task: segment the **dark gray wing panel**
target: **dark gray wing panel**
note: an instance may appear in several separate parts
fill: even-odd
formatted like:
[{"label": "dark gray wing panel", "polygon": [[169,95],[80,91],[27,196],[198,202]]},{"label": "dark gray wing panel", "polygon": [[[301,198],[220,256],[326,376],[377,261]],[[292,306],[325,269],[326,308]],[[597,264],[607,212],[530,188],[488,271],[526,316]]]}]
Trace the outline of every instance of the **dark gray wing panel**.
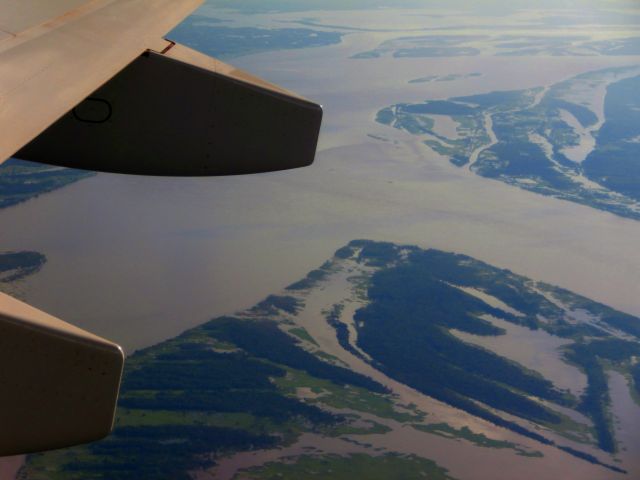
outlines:
[{"label": "dark gray wing panel", "polygon": [[266,82],[252,82],[236,76],[149,50],[14,155],[23,159],[67,167],[128,174],[186,176],[233,175],[289,169],[306,166],[313,162],[322,118],[322,110],[320,106],[276,87],[272,89]]}]

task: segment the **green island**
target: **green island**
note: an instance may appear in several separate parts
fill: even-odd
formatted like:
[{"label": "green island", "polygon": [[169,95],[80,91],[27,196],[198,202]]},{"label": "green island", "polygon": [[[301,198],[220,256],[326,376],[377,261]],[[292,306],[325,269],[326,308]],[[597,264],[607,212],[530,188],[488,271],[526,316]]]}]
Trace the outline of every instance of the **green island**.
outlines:
[{"label": "green island", "polygon": [[223,59],[227,59],[245,55],[278,50],[307,48],[331,45],[340,43],[342,39],[342,33],[305,28],[284,28],[274,29],[254,27],[244,27],[228,25],[218,19],[202,15],[195,14],[187,18],[175,28],[169,35],[171,39],[207,54]]},{"label": "green island", "polygon": [[[48,478],[82,479],[94,478],[123,479],[188,479],[190,471],[215,466],[213,455],[292,444],[303,432],[315,432],[331,437],[342,435],[384,433],[387,428],[371,421],[368,428],[352,425],[352,416],[331,413],[320,405],[374,413],[379,416],[411,421],[421,419],[418,415],[401,414],[394,411],[387,389],[373,380],[323,360],[300,347],[300,340],[280,329],[276,321],[251,316],[246,317],[221,317],[166,342],[138,352],[128,359],[119,405],[117,427],[113,435],[104,441],[77,448],[30,456],[21,477],[35,480]],[[301,387],[318,393],[320,400],[302,401],[295,395]]]},{"label": "green island", "polygon": [[[469,168],[478,175],[498,180],[533,192],[583,204],[629,218],[640,220],[640,101],[635,94],[640,88],[640,66],[628,66],[588,72],[548,87],[517,91],[504,91],[410,104],[399,104],[380,110],[376,121],[424,138],[424,143],[459,167]],[[436,128],[437,116],[448,116],[455,126],[454,132],[446,135]],[[598,116],[598,102],[604,102],[604,116]]]},{"label": "green island", "polygon": [[347,456],[331,455],[316,456],[304,455],[299,457],[292,463],[270,463],[260,467],[244,470],[234,478],[241,479],[262,480],[278,478],[295,480],[305,478],[323,480],[351,480],[357,478],[372,480],[387,480],[391,478],[401,480],[452,480],[445,470],[432,461],[411,455],[390,454],[377,456],[371,456],[363,454],[351,454]]},{"label": "green island", "polygon": [[478,72],[474,72],[467,74],[459,74],[437,75],[430,75],[413,79],[408,82],[410,84],[428,83],[435,82],[446,82],[477,77],[483,76]]},{"label": "green island", "polygon": [[[239,472],[241,478],[348,478],[352,467],[368,472],[406,471],[406,478],[449,478],[447,472],[432,460],[381,447],[376,440],[402,427],[453,442],[451,448],[461,441],[475,448],[501,449],[507,454],[546,461],[539,449],[495,438],[464,425],[455,427],[408,403],[387,386],[350,368],[349,357],[366,363],[385,376],[480,419],[534,441],[541,448],[556,448],[581,460],[621,473],[625,469],[608,461],[618,450],[606,372],[612,368],[639,382],[640,333],[637,318],[549,284],[538,282],[461,254],[368,240],[354,240],[305,278],[236,315],[216,318],[179,336],[135,353],[127,361],[114,434],[105,440],[80,447],[29,456],[18,478],[31,480],[130,479],[190,479],[195,472],[210,471],[231,455],[249,451],[283,452],[283,458]],[[542,374],[490,350],[461,340],[452,331],[464,332],[480,337],[501,337],[509,334],[492,323],[492,318],[567,340],[558,361],[583,371],[588,385],[579,395],[560,388]],[[357,298],[361,303],[352,319],[357,335],[353,338],[347,332],[344,303],[332,303],[318,312],[317,321],[324,321],[344,354],[323,351],[324,340],[315,337],[298,321],[312,297],[340,275],[350,275],[351,289],[344,298]],[[342,455],[319,449],[294,449],[304,435],[315,435],[338,443]],[[589,424],[567,417],[566,408],[589,418]],[[597,457],[577,447],[583,445],[598,448],[603,454]],[[571,315],[578,309],[587,320],[577,321]],[[497,301],[488,303],[473,290]]]},{"label": "green island", "polygon": [[14,282],[36,273],[43,267],[46,262],[46,257],[39,252],[22,251],[20,252],[12,252],[0,253],[0,284]]},{"label": "green island", "polygon": [[412,425],[416,429],[448,438],[457,438],[464,439],[474,444],[482,447],[495,448],[500,449],[505,448],[514,449],[518,455],[530,457],[542,457],[543,453],[536,451],[532,451],[526,450],[514,443],[508,441],[491,439],[483,434],[474,433],[469,427],[465,426],[457,429],[445,423],[438,424],[418,425]]},{"label": "green island", "polygon": [[481,51],[475,44],[479,41],[485,40],[490,37],[483,35],[426,35],[422,36],[402,37],[385,41],[376,49],[355,54],[350,58],[355,59],[363,59],[378,58],[390,54],[395,58],[449,57],[466,56],[475,56],[480,55]]},{"label": "green island", "polygon": [[10,159],[0,165],[0,209],[10,207],[41,195],[58,189],[82,179],[95,175],[93,172],[62,168],[14,159]]}]

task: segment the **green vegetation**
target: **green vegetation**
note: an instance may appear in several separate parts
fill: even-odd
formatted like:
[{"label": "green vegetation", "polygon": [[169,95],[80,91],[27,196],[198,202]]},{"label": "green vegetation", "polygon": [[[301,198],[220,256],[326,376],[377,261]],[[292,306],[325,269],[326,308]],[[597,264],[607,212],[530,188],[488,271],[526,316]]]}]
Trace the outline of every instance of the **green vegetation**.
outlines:
[{"label": "green vegetation", "polygon": [[300,388],[307,388],[316,397],[307,399],[312,404],[323,404],[339,410],[347,409],[375,415],[380,418],[387,418],[403,423],[420,421],[424,419],[425,414],[413,408],[404,412],[397,409],[392,398],[363,388],[348,386],[341,386],[329,381],[316,378],[298,370],[290,370],[286,376],[275,379],[275,384],[286,393],[293,394]]},{"label": "green vegetation", "polygon": [[47,478],[128,480],[144,478],[163,479],[188,479],[190,470],[213,466],[212,454],[271,447],[292,442],[303,431],[316,431],[339,436],[341,431],[366,433],[385,430],[382,426],[372,424],[370,429],[346,425],[346,418],[326,412],[317,406],[296,399],[289,377],[297,374],[309,383],[318,382],[327,390],[342,389],[365,399],[368,391],[373,397],[369,404],[384,403],[384,387],[360,375],[322,361],[299,347],[298,340],[279,329],[274,322],[223,317],[187,332],[174,339],[136,353],[128,361],[122,387],[116,431],[108,439],[84,447],[30,457],[24,473],[28,478],[38,480]]},{"label": "green vegetation", "polygon": [[266,299],[262,301],[250,310],[251,313],[263,315],[267,316],[277,314],[281,311],[290,314],[296,314],[303,306],[302,301],[290,296],[285,296],[269,295]]},{"label": "green vegetation", "polygon": [[370,304],[357,312],[356,317],[359,326],[358,345],[380,364],[380,368],[392,377],[429,395],[449,403],[464,397],[480,401],[493,407],[533,421],[556,423],[560,420],[555,414],[526,396],[531,395],[566,404],[565,396],[554,389],[550,382],[516,364],[486,350],[466,343],[448,333],[447,329],[453,328],[478,335],[495,335],[503,333],[487,321],[478,317],[483,314],[504,315],[478,299],[444,283],[434,276],[427,259],[421,259],[416,254],[409,265],[402,265],[375,273],[369,291]]},{"label": "green vegetation", "polygon": [[474,432],[466,426],[457,429],[445,423],[437,423],[439,424],[417,425],[412,426],[418,430],[442,436],[446,438],[458,438],[466,440],[480,447],[502,449],[511,449],[516,451],[518,455],[530,457],[541,457],[544,455],[540,452],[527,450],[517,444],[508,441],[491,439],[483,434],[479,434]]},{"label": "green vegetation", "polygon": [[[475,46],[475,42],[489,38],[483,35],[426,35],[418,36],[404,37],[388,40],[379,45],[376,49],[356,54],[351,58],[360,59],[377,58],[389,54],[396,58],[446,57],[467,56],[475,56],[480,54],[481,50]],[[428,81],[432,81],[431,77],[425,77]],[[449,78],[443,81],[455,79],[455,78]],[[439,79],[446,77],[437,77]]]},{"label": "green vegetation", "polygon": [[[377,122],[424,137],[424,143],[459,167],[475,162],[469,167],[477,174],[542,194],[580,203],[634,219],[640,219],[640,117],[640,102],[634,94],[640,87],[640,68],[633,66],[588,72],[551,86],[544,94],[541,88],[517,91],[505,91],[411,104],[399,104],[380,110]],[[598,116],[579,99],[598,94],[597,88],[607,87],[604,125],[593,133],[585,132],[585,128],[597,128]],[[433,114],[449,116],[457,125],[457,138],[447,138],[434,131]],[[584,161],[569,151],[590,137],[595,138],[595,149],[584,151]],[[386,48],[394,50],[398,40],[393,40]],[[492,133],[497,141],[491,141]]]},{"label": "green vegetation", "polygon": [[602,450],[609,452],[616,452],[616,444],[613,432],[612,420],[607,410],[610,400],[607,380],[602,361],[608,361],[614,364],[619,364],[629,361],[632,357],[640,355],[640,343],[616,339],[608,339],[604,340],[596,340],[585,343],[575,343],[566,350],[566,358],[571,362],[581,367],[588,377],[588,387],[581,400],[579,410],[593,420],[599,445]]},{"label": "green vegetation", "polygon": [[364,388],[377,393],[389,393],[386,388],[369,378],[342,367],[331,365],[299,347],[295,339],[280,330],[275,322],[267,320],[257,321],[243,321],[230,317],[222,317],[201,327],[206,329],[212,336],[233,343],[251,355],[279,364],[305,371],[309,374],[318,378],[329,380],[339,385],[351,385]]},{"label": "green vegetation", "polygon": [[21,203],[45,193],[58,189],[82,179],[96,174],[92,172],[61,168],[14,159],[10,159],[0,165],[0,208],[6,208]]},{"label": "green vegetation", "polygon": [[637,94],[640,88],[640,75],[614,83],[608,88],[605,105],[605,116],[607,120],[598,133],[596,150],[584,162],[585,173],[588,177],[614,191],[640,202],[640,140],[640,100]]},{"label": "green vegetation", "polygon": [[46,257],[37,252],[22,251],[24,252],[16,252],[0,253],[0,283],[7,283],[19,280],[40,270],[46,262]]},{"label": "green vegetation", "polygon": [[270,463],[263,466],[242,471],[234,478],[238,479],[243,478],[255,480],[270,479],[287,479],[296,480],[303,479],[352,480],[357,478],[371,480],[387,480],[392,478],[396,480],[452,480],[445,470],[432,461],[412,455],[403,455],[391,454],[376,456],[371,456],[363,454],[353,454],[346,456],[331,455],[315,456],[305,455],[298,457],[293,463]]},{"label": "green vegetation", "polygon": [[348,327],[341,320],[342,311],[344,310],[344,304],[337,304],[333,306],[331,310],[324,313],[328,324],[334,328],[339,343],[342,348],[359,358],[363,358],[363,355],[355,348],[350,344],[350,335]]},{"label": "green vegetation", "polygon": [[317,342],[311,336],[306,329],[302,328],[293,328],[287,331],[289,332],[289,333],[296,336],[297,337],[302,340],[318,346]]},{"label": "green vegetation", "polygon": [[[536,286],[540,291],[550,295],[562,303],[567,308],[573,311],[581,311],[592,317],[596,322],[604,327],[612,327],[622,332],[636,337],[640,339],[640,324],[637,317],[615,310],[607,306],[563,289],[539,282]],[[587,325],[572,326],[567,327],[567,336],[574,337],[576,333],[582,333],[586,336],[599,337],[610,335],[601,329]],[[556,332],[559,336],[563,336],[560,332]]]},{"label": "green vegetation", "polygon": [[[461,410],[589,462],[620,472],[617,466],[603,464],[596,457],[548,439],[544,433],[547,428],[578,442],[592,443],[592,432],[601,450],[615,452],[605,368],[615,368],[639,381],[640,342],[613,337],[608,329],[616,322],[629,330],[636,319],[562,289],[528,279],[462,255],[382,242],[354,240],[305,280],[316,286],[347,259],[375,269],[357,280],[353,287],[363,289],[369,304],[357,311],[358,346],[372,358],[371,366],[402,383]],[[193,470],[212,467],[219,456],[255,449],[272,449],[292,445],[305,432],[347,441],[377,453],[381,451],[353,436],[374,439],[392,428],[383,419],[485,448],[508,448],[523,456],[541,456],[516,444],[489,438],[466,427],[454,428],[444,423],[423,425],[426,415],[413,405],[402,406],[384,385],[353,371],[318,347],[305,329],[291,326],[290,317],[299,313],[306,292],[295,295],[272,295],[238,317],[220,317],[163,343],[135,353],[127,362],[114,434],[104,441],[68,450],[30,456],[21,475],[32,480],[72,480],[187,479]],[[588,376],[588,386],[580,399],[560,390],[539,374],[483,348],[462,341],[448,331],[455,329],[478,335],[504,335],[489,319],[493,317],[572,340],[564,347],[566,360],[580,367]],[[370,470],[387,474],[387,468],[399,473],[392,478],[415,478],[444,478],[445,473],[428,460],[400,455],[321,457],[303,455],[247,471],[248,478],[299,478],[309,471],[319,478],[346,478],[356,468],[361,478]],[[548,402],[577,410],[593,419],[594,430],[551,409]],[[469,287],[494,297],[522,314],[515,315],[487,303],[459,288]],[[324,313],[340,338],[342,305],[338,303]],[[567,315],[579,309],[589,315],[589,322],[567,321]],[[539,424],[540,428],[525,427],[504,413]],[[5,265],[19,264],[13,256]]]},{"label": "green vegetation", "polygon": [[295,282],[287,287],[286,289],[290,291],[305,290],[310,289],[314,287],[320,282],[326,279],[331,269],[327,266],[322,266],[321,268],[314,270],[310,271],[304,279]]},{"label": "green vegetation", "polygon": [[[377,367],[388,375],[422,392],[479,417],[549,445],[556,444],[540,434],[505,419],[481,404],[536,422],[575,440],[577,431],[583,438],[585,433],[578,424],[567,426],[567,419],[544,406],[537,398],[580,410],[593,419],[600,449],[611,452],[615,449],[606,410],[608,391],[600,359],[615,363],[627,363],[640,352],[640,344],[611,337],[606,328],[613,318],[628,318],[624,314],[571,293],[545,284],[539,284],[506,270],[499,269],[462,255],[357,239],[348,246],[360,249],[359,262],[385,266],[373,274],[367,293],[370,303],[356,313],[359,347],[372,357]],[[579,401],[566,392],[558,392],[552,384],[538,374],[493,353],[455,338],[447,331],[452,328],[479,335],[500,335],[501,331],[482,318],[488,314],[532,329],[543,328],[550,333],[577,341],[568,348],[567,360],[581,366],[587,373],[590,387]],[[516,316],[486,304],[455,286],[474,288],[491,295],[525,316]],[[594,315],[603,325],[570,322],[565,318],[571,308],[577,306]],[[599,463],[595,457],[568,447],[555,445],[571,454],[594,463]],[[554,297],[557,301],[551,302],[546,295]]]},{"label": "green vegetation", "polygon": [[343,33],[329,32],[304,28],[289,28],[273,29],[250,27],[238,27],[223,25],[216,19],[201,15],[192,15],[182,22],[170,33],[169,37],[183,44],[213,56],[226,59],[244,55],[276,50],[318,47],[340,43]]}]

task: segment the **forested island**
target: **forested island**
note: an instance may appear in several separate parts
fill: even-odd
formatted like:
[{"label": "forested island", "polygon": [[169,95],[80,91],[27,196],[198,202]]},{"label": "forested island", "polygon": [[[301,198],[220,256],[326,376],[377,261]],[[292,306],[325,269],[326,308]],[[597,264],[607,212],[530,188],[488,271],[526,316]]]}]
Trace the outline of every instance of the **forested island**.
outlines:
[{"label": "forested island", "polygon": [[[527,190],[583,204],[629,218],[640,219],[640,112],[636,93],[640,88],[640,66],[630,66],[589,72],[550,86],[518,91],[503,91],[411,104],[399,104],[380,110],[376,121],[424,138],[424,143],[435,151],[445,156],[456,166],[470,169],[481,176],[496,179]],[[454,126],[453,131],[445,134],[437,128],[439,117],[448,117]]]},{"label": "forested island", "polygon": [[46,258],[43,254],[36,252],[23,251],[19,252],[10,252],[0,253],[0,284],[5,283],[5,284],[20,280],[40,270],[46,262]]},{"label": "forested island", "polygon": [[[541,283],[460,254],[358,239],[337,251],[334,257],[302,279],[243,312],[216,318],[171,340],[135,353],[127,362],[114,435],[103,441],[72,449],[29,456],[21,479],[188,479],[199,472],[215,472],[241,452],[282,452],[287,461],[266,461],[237,471],[237,478],[299,478],[304,475],[337,473],[335,478],[348,478],[349,464],[358,464],[362,471],[407,471],[407,478],[424,478],[410,472],[425,471],[434,479],[455,478],[437,458],[382,446],[379,439],[408,426],[427,443],[434,438],[476,448],[496,450],[545,462],[544,449],[559,449],[574,459],[615,474],[624,474],[624,466],[613,462],[620,449],[612,420],[607,371],[614,368],[638,388],[640,319],[554,286]],[[506,325],[562,340],[556,361],[584,375],[586,388],[576,392],[544,376],[541,372],[466,339],[510,337]],[[460,428],[424,406],[405,401],[398,385],[405,385],[475,419]],[[477,431],[476,422],[486,422],[523,440],[518,442],[502,440]],[[332,447],[295,447],[309,438],[329,439]]]}]

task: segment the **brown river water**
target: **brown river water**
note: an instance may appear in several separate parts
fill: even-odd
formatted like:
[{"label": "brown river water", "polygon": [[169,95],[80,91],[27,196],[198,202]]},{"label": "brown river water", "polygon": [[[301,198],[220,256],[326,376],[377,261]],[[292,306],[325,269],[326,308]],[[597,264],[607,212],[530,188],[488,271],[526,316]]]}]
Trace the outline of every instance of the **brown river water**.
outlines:
[{"label": "brown river water", "polygon": [[[388,240],[454,250],[537,279],[556,284],[632,313],[640,314],[640,256],[636,255],[640,223],[587,207],[530,193],[455,167],[406,134],[372,122],[377,109],[396,102],[477,92],[480,87],[475,78],[442,86],[406,85],[408,80],[430,70],[484,71],[491,88],[512,88],[549,83],[614,62],[596,57],[554,59],[485,57],[468,59],[461,65],[449,59],[377,59],[358,62],[345,57],[363,49],[354,35],[345,45],[240,58],[242,66],[297,90],[324,103],[326,119],[318,157],[314,166],[297,171],[239,177],[200,179],[148,178],[103,174],[0,212],[0,249],[5,250],[32,249],[45,253],[49,261],[42,271],[17,287],[22,298],[75,324],[121,342],[128,351],[160,341],[217,315],[244,308],[302,276],[329,257],[334,250],[355,237]],[[367,134],[384,135],[390,142],[371,139]],[[312,66],[329,63],[336,72]],[[632,59],[614,58],[617,64],[628,64]],[[363,78],[377,79],[362,89]]]},{"label": "brown river water", "polygon": [[[349,56],[372,48],[399,33],[363,32],[347,36],[341,45],[245,56],[233,63],[320,102],[325,107],[325,120],[316,163],[311,167],[297,171],[239,177],[200,179],[149,178],[102,174],[0,212],[0,250],[35,250],[47,254],[48,262],[41,272],[17,284],[12,290],[27,301],[70,322],[121,343],[128,352],[160,341],[218,315],[243,309],[301,277],[330,257],[335,250],[356,237],[392,241],[461,252],[541,281],[558,285],[635,315],[640,315],[640,257],[637,253],[640,223],[576,204],[530,193],[455,167],[410,136],[374,122],[376,111],[391,104],[502,90],[545,86],[590,70],[619,65],[640,64],[640,57],[476,57],[395,59],[388,57],[356,61]],[[482,76],[449,82],[407,84],[409,80],[427,75],[480,72]],[[576,475],[556,478],[593,478],[584,462],[571,462]],[[398,12],[384,16],[414,23],[419,21]],[[360,14],[341,14],[343,20],[366,22]],[[568,456],[550,452],[544,452],[560,465]],[[257,17],[250,21],[281,25],[270,17]],[[370,18],[373,25],[383,21],[379,12]],[[338,21],[335,14],[326,14],[327,23]],[[471,470],[456,469],[466,479]],[[387,138],[387,142],[373,139],[369,134]]]}]

